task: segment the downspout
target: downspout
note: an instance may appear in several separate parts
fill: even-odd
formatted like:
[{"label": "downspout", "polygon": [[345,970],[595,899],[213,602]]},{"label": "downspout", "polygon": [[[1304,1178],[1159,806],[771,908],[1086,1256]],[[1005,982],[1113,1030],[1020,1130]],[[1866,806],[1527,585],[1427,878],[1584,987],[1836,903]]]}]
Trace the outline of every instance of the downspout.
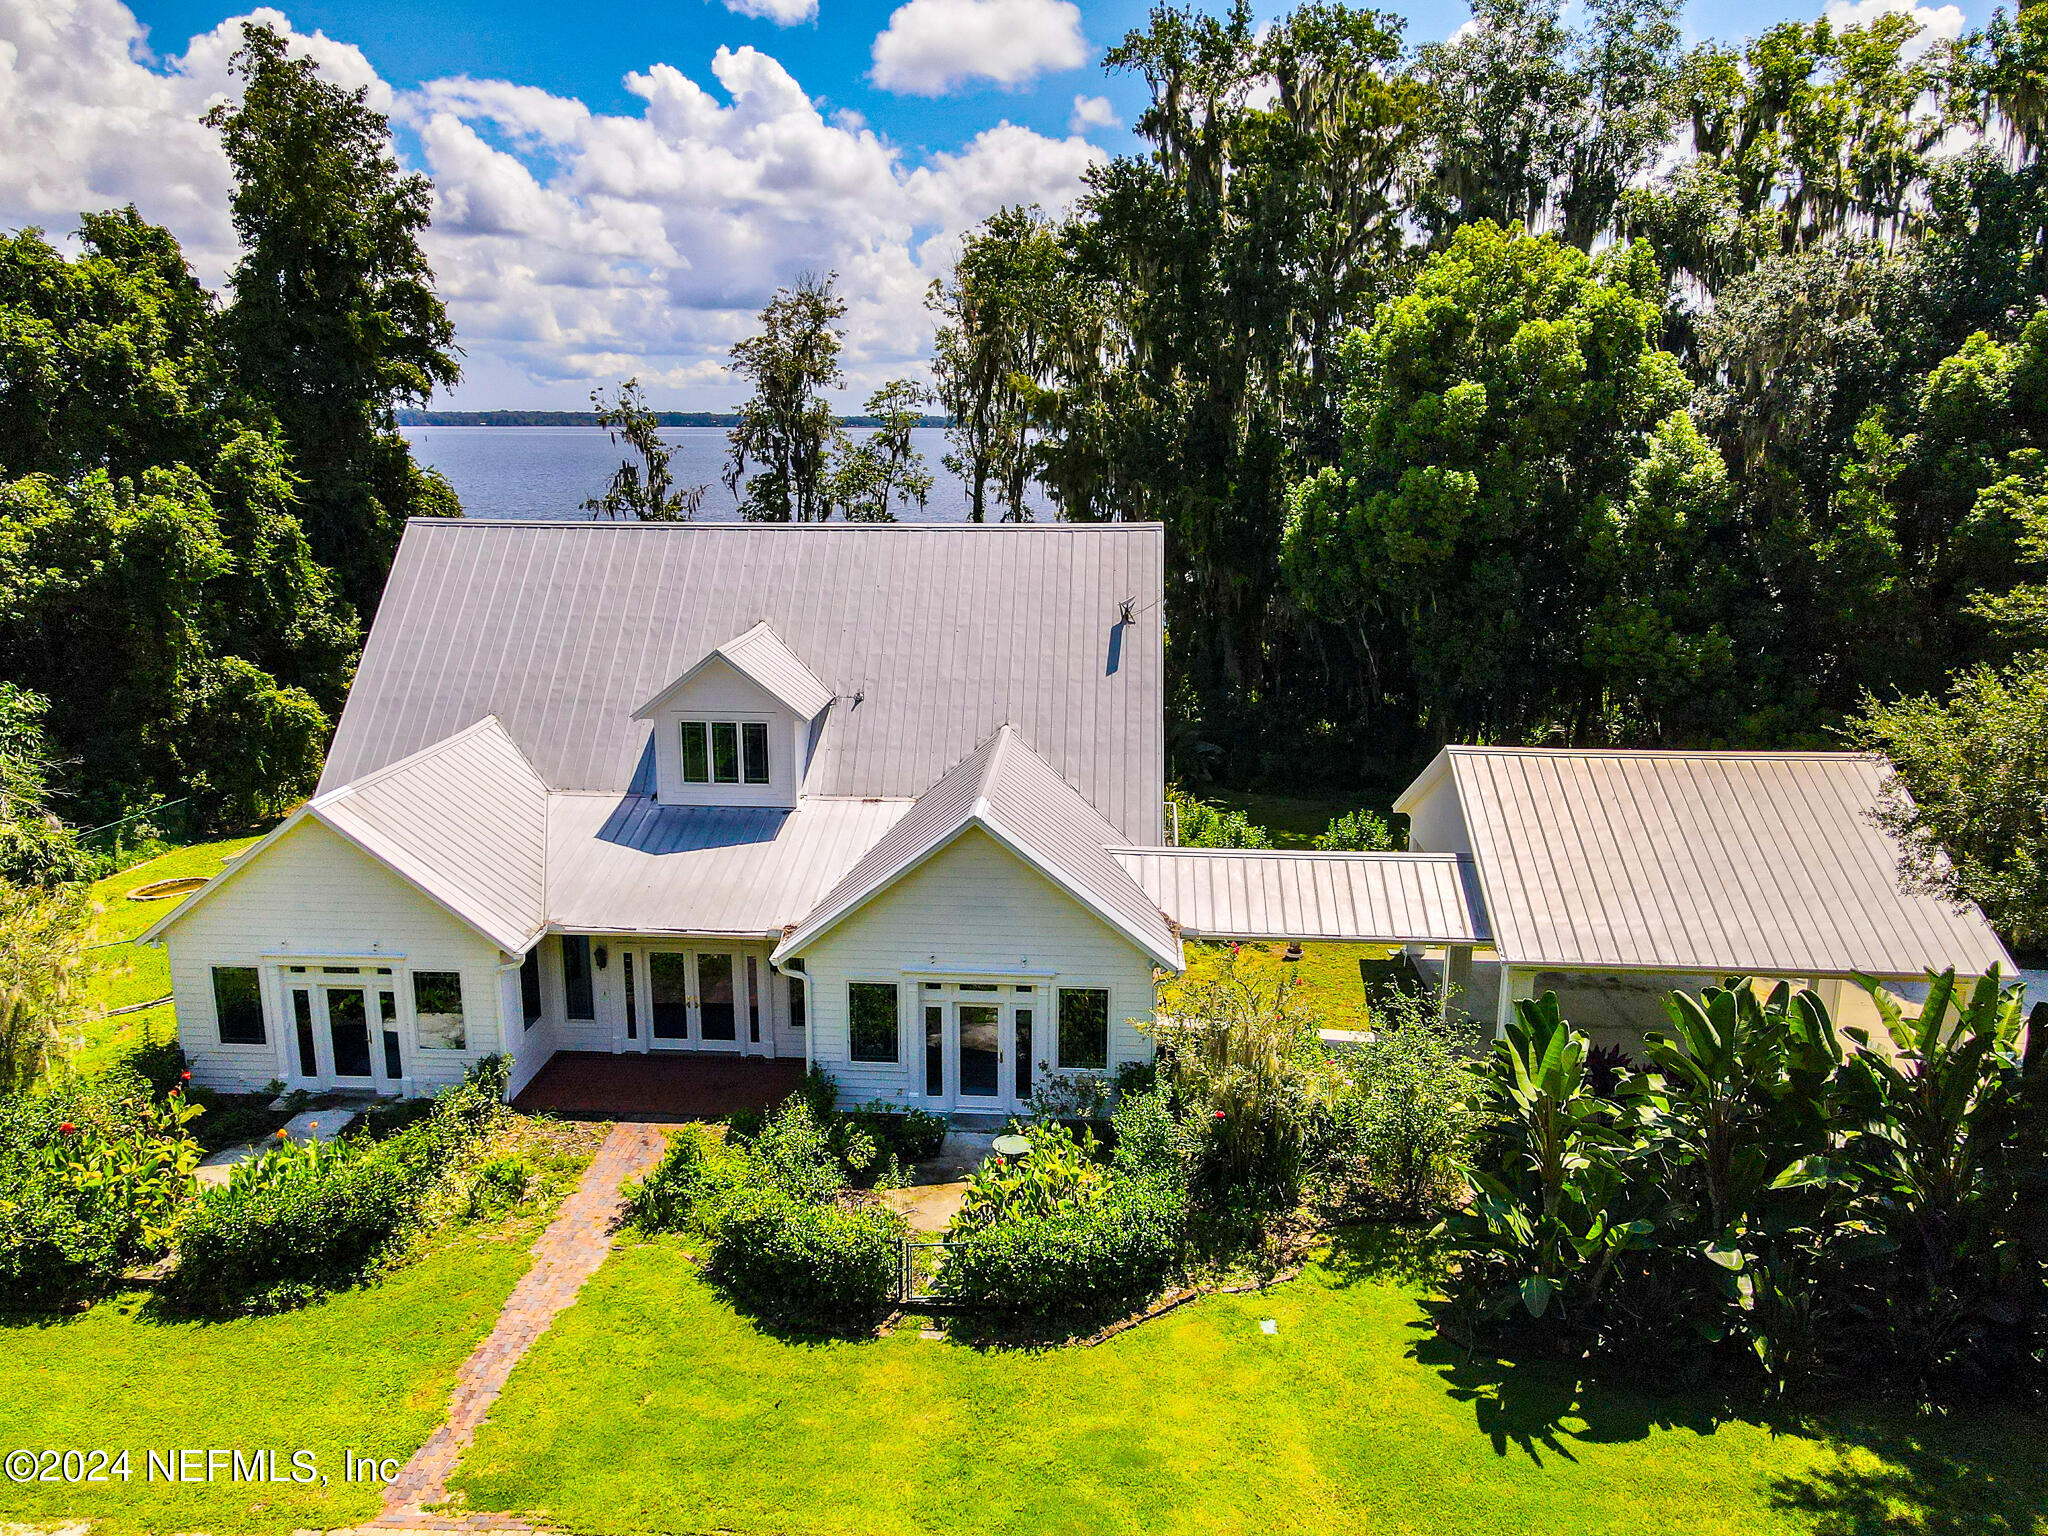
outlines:
[{"label": "downspout", "polygon": [[[806,969],[788,969],[788,962],[780,963],[774,961],[771,953],[770,966],[776,972],[802,985],[805,1001],[804,1055],[806,1077],[813,1067],[812,1046],[816,1025],[815,1000],[810,978]],[[791,961],[800,961],[803,957],[791,957]]]}]

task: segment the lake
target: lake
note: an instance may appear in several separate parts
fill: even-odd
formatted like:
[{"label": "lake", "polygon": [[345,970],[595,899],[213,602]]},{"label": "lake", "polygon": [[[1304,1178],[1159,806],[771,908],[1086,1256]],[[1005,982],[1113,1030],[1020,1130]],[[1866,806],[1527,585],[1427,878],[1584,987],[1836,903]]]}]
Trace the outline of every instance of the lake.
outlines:
[{"label": "lake", "polygon": [[[440,470],[453,484],[469,517],[484,519],[583,519],[582,501],[600,495],[623,455],[599,427],[416,427],[401,428],[418,462]],[[730,521],[737,517],[737,501],[720,479],[728,443],[724,428],[682,427],[661,429],[661,437],[676,447],[671,469],[679,485],[709,485],[699,516],[701,520]],[[915,429],[913,439],[935,481],[922,521],[963,522],[968,514],[965,484],[940,464],[947,447],[943,428]],[[859,440],[874,429],[848,428],[849,436]]]}]

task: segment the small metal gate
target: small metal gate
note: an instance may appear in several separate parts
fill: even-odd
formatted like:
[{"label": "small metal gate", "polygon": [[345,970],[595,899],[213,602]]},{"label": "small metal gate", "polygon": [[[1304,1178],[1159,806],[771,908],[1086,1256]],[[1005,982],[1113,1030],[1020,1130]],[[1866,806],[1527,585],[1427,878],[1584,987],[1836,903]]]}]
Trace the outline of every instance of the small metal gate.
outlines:
[{"label": "small metal gate", "polygon": [[952,1245],[942,1240],[905,1239],[902,1246],[899,1286],[899,1300],[905,1304],[937,1300],[931,1284],[944,1261],[945,1251]]}]

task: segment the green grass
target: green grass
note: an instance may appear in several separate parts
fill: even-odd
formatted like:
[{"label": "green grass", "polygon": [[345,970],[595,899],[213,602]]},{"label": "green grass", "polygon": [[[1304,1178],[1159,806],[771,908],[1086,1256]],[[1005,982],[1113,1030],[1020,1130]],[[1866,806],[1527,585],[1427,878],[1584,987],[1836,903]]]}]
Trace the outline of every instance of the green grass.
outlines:
[{"label": "green grass", "polygon": [[2041,1532],[2048,1529],[2048,1474],[2038,1453],[2042,1423],[2015,1415],[1936,1427],[1843,1413],[1825,1427],[1715,1414],[1704,1401],[1576,1390],[1562,1371],[1468,1362],[1430,1338],[1413,1292],[1382,1274],[1335,1259],[1266,1295],[1211,1297],[1090,1349],[1006,1353],[923,1339],[915,1328],[861,1342],[778,1339],[735,1314],[697,1278],[674,1238],[624,1244],[523,1362],[452,1482],[473,1510],[523,1510],[579,1532],[916,1533],[1331,1533],[1522,1533],[1725,1536],[1786,1532]]},{"label": "green grass", "polygon": [[[91,891],[99,912],[92,935],[90,990],[99,1012],[164,997],[170,990],[167,956],[161,947],[136,945],[133,940],[175,904],[167,901],[130,901],[126,893],[149,882],[195,875],[210,876],[225,867],[225,856],[254,844],[256,836],[247,835],[184,846],[96,883]],[[149,1038],[164,1039],[176,1030],[173,1009],[165,1005],[87,1024],[69,1059],[73,1069],[90,1075],[108,1069]]]},{"label": "green grass", "polygon": [[[1338,943],[1304,943],[1301,961],[1283,962],[1284,942],[1246,943],[1240,947],[1240,967],[1263,979],[1287,974],[1300,984],[1305,1001],[1325,1018],[1325,1027],[1341,1029],[1365,1027],[1365,994],[1359,966],[1360,959],[1385,959],[1397,946]],[[1189,941],[1185,947],[1188,980],[1198,982],[1226,963],[1227,945]],[[1171,1010],[1172,982],[1163,987],[1161,1006]]]},{"label": "green grass", "polygon": [[[0,1318],[0,1448],[129,1449],[134,1478],[86,1487],[0,1482],[0,1522],[91,1518],[96,1534],[141,1531],[277,1532],[350,1523],[375,1514],[380,1488],[343,1482],[344,1452],[404,1461],[442,1418],[456,1368],[489,1328],[530,1258],[534,1218],[488,1233],[481,1229],[439,1242],[424,1258],[370,1288],[346,1293],[307,1310],[275,1317],[209,1324],[163,1321],[136,1293],[60,1318]],[[325,1485],[146,1482],[146,1451],[182,1448],[275,1449],[286,1473],[294,1450],[314,1451]]]}]

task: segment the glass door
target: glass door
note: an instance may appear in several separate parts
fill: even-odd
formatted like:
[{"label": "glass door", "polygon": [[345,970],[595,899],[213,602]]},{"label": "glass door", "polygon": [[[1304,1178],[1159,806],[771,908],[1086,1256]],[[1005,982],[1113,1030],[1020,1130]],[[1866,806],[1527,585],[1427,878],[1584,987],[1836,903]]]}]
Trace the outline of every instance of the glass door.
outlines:
[{"label": "glass door", "polygon": [[683,1048],[689,1044],[689,996],[688,955],[682,951],[654,950],[646,955],[647,984],[649,993],[647,1014],[650,1026],[650,1046],[655,1049]]},{"label": "glass door", "polygon": [[998,1002],[955,1002],[955,1067],[956,1101],[964,1108],[999,1110],[1009,1105],[1004,1082],[1004,1067],[1008,1058],[1004,1010]]},{"label": "glass door", "polygon": [[655,950],[645,952],[646,1006],[650,1047],[657,1049],[693,1049],[739,1051],[742,1047],[740,1024],[746,1005],[738,955],[724,951]]},{"label": "glass door", "polygon": [[698,1043],[703,1049],[739,1050],[738,961],[734,954],[723,952],[697,952],[694,956],[696,975],[697,1027]]},{"label": "glass door", "polygon": [[325,1002],[332,1076],[338,1084],[350,1086],[369,1086],[375,1075],[366,995],[361,988],[323,987],[322,991]]}]

